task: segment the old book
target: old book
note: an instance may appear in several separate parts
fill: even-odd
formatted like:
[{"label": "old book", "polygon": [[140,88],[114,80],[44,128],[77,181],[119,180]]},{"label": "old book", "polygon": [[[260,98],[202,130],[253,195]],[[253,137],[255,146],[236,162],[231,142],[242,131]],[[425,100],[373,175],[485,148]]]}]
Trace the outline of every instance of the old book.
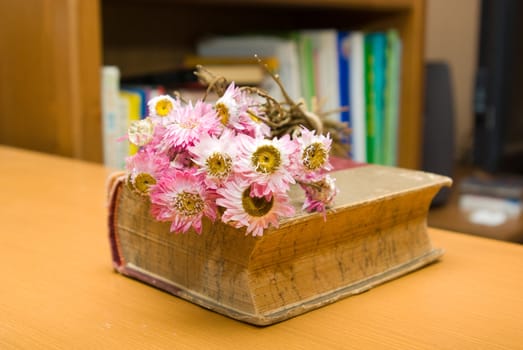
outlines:
[{"label": "old book", "polygon": [[122,274],[142,281],[199,305],[233,318],[256,325],[269,325],[334,302],[342,298],[359,293],[437,260],[444,251],[433,247],[427,232],[427,214],[431,200],[440,188],[452,184],[449,178],[424,172],[374,165],[365,165],[332,173],[340,190],[335,207],[329,210],[325,220],[321,214],[302,212],[300,208],[303,198],[298,190],[294,198],[298,213],[294,217],[282,221],[279,228],[270,229],[261,237],[246,236],[243,231],[219,222],[204,222],[203,234],[174,234],[169,232],[169,223],[156,222],[150,215],[148,199],[134,193],[126,186],[124,177],[114,177],[111,182],[109,214],[110,240],[115,269]]}]

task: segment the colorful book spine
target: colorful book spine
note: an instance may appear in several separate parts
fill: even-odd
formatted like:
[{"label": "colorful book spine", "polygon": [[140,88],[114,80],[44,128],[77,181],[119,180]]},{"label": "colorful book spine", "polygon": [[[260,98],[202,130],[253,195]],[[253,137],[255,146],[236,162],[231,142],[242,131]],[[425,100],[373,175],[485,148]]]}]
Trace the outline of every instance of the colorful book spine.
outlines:
[{"label": "colorful book spine", "polygon": [[385,57],[386,37],[384,33],[378,32],[373,33],[369,33],[365,35],[365,73],[366,111],[367,133],[367,161],[370,163],[383,164],[384,160],[383,150],[384,132],[384,96],[385,74]]},{"label": "colorful book spine", "polygon": [[296,43],[298,50],[298,55],[299,67],[301,78],[301,95],[308,110],[312,110],[313,106],[312,99],[316,96],[315,85],[314,56],[313,45],[312,40],[310,35],[303,31],[299,31],[292,34]]},{"label": "colorful book spine", "polygon": [[385,94],[384,129],[384,165],[397,166],[399,120],[400,77],[401,61],[401,42],[399,34],[396,30],[389,30],[386,35],[386,71]]},{"label": "colorful book spine", "polygon": [[337,48],[338,66],[339,72],[338,76],[339,78],[338,82],[339,86],[339,96],[340,108],[348,108],[340,113],[341,121],[346,122],[350,125],[350,111],[348,107],[350,103],[350,57],[349,44],[350,36],[349,32],[343,31],[339,31],[337,34]]}]

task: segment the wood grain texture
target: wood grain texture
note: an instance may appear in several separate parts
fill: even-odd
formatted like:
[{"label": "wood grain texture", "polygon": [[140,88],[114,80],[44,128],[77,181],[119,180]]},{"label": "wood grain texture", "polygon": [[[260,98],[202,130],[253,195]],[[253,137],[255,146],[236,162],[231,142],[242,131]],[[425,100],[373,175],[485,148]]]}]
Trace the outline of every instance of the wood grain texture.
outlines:
[{"label": "wood grain texture", "polygon": [[0,349],[257,349],[464,349],[522,349],[523,337],[521,318],[523,311],[523,246],[514,244],[429,228],[429,234],[434,246],[444,248],[446,252],[442,259],[419,272],[406,275],[365,293],[341,300],[333,304],[268,327],[260,328],[230,319],[113,272],[107,235],[106,181],[110,171],[98,165],[0,146],[0,182],[4,185],[0,193],[3,204],[0,214],[0,276]]},{"label": "wood grain texture", "polygon": [[126,185],[124,176],[113,191],[109,213],[110,232],[116,269],[122,273],[158,287],[176,295],[234,318],[258,325],[272,324],[336,301],[341,298],[367,290],[378,284],[411,271],[438,258],[442,252],[433,249],[426,231],[426,221],[429,204],[440,187],[451,183],[450,178],[422,172],[372,165],[334,172],[341,193],[334,208],[328,212],[326,220],[319,214],[309,214],[300,210],[303,196],[293,198],[297,215],[282,222],[279,228],[268,230],[263,237],[245,236],[244,230],[238,230],[219,222],[204,221],[202,236],[191,231],[187,234],[173,234],[169,232],[170,224],[157,222],[151,217],[149,199],[136,194]]},{"label": "wood grain texture", "polygon": [[2,47],[0,94],[0,143],[93,161],[101,161],[100,95],[100,42],[99,7],[97,2],[74,0],[60,0],[54,1],[31,0],[27,1],[0,1],[0,13],[4,14],[0,28],[0,40]]}]

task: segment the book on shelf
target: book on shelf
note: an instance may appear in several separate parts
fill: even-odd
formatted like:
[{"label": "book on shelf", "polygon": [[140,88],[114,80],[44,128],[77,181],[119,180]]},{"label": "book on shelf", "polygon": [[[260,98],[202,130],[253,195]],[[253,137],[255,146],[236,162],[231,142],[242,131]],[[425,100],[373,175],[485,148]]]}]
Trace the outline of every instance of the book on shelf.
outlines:
[{"label": "book on shelf", "polygon": [[[278,74],[287,92],[293,99],[298,100],[301,94],[301,81],[298,60],[298,51],[296,43],[290,36],[287,37],[260,35],[220,36],[205,38],[197,43],[196,55],[204,57],[238,57],[249,58],[257,55],[260,57],[272,57],[278,60]],[[270,95],[281,99],[282,95],[276,84],[273,83],[266,87]]]},{"label": "book on shelf", "polygon": [[352,31],[349,36],[349,61],[350,65],[349,72],[350,75],[349,80],[350,89],[349,87],[349,106],[351,134],[351,156],[355,161],[362,162],[367,162],[366,139],[367,132],[366,129],[365,107],[364,60],[364,33],[360,31]]},{"label": "book on shelf", "polygon": [[[167,93],[172,95],[176,91],[187,101],[202,98],[205,94],[205,89],[194,73],[196,66],[201,65],[215,75],[221,75],[237,84],[260,87],[279,99],[284,98],[276,83],[259,64],[254,56],[258,55],[271,71],[277,73],[290,97],[297,102],[302,102],[307,109],[326,112],[347,106],[348,110],[335,114],[330,117],[347,122],[352,131],[347,141],[350,145],[350,157],[356,161],[389,165],[397,165],[398,137],[400,120],[399,111],[401,64],[401,39],[397,31],[393,29],[379,32],[349,31],[330,29],[309,29],[289,32],[279,36],[258,34],[250,35],[207,37],[196,43],[197,51],[185,57],[179,64],[179,68],[168,71],[161,71],[121,78],[121,87],[141,95],[142,102],[149,100],[153,93]],[[104,143],[113,148],[110,139],[116,128],[108,112],[104,117]],[[147,113],[145,104],[141,102],[139,114],[142,118]],[[107,162],[115,164],[106,153]],[[113,91],[117,85],[113,82]]]},{"label": "book on shelf", "polygon": [[102,123],[104,162],[107,167],[118,169],[123,169],[125,165],[125,158],[138,150],[135,146],[129,146],[129,143],[122,139],[127,133],[129,125],[134,121],[143,118],[148,115],[147,106],[147,102],[154,97],[165,93],[165,89],[161,86],[153,84],[147,85],[149,77],[145,79],[143,78],[122,79],[119,68],[115,66],[104,66],[101,70],[102,79],[101,80]]},{"label": "book on shelf", "polygon": [[116,140],[121,136],[118,123],[120,112],[119,92],[120,86],[120,72],[117,66],[104,66],[101,71],[101,104],[102,126],[103,154],[104,164],[109,167],[118,169],[121,168],[121,152],[117,149],[121,146],[117,144]]},{"label": "book on shelf", "polygon": [[399,113],[400,91],[401,57],[401,42],[399,34],[396,30],[390,30],[386,32],[385,75],[385,85],[384,116],[384,120],[383,165],[397,165],[398,151]]},{"label": "book on shelf", "polygon": [[126,139],[121,139],[126,136],[128,130],[129,116],[131,112],[131,103],[130,99],[124,97],[119,93],[118,100],[119,106],[118,125],[118,129],[119,137],[117,141],[117,147],[115,147],[115,153],[116,151],[121,162],[117,165],[121,169],[125,169],[125,161],[126,157],[131,153],[129,143]]},{"label": "book on shelf", "polygon": [[349,107],[350,103],[350,68],[351,64],[350,49],[350,32],[346,31],[336,31],[337,44],[336,42],[337,50],[338,70],[339,102],[339,106],[345,109],[340,112],[340,120],[346,122],[349,126],[352,124],[351,119],[351,111]]},{"label": "book on shelf", "polygon": [[367,135],[366,139],[367,149],[367,162],[372,163],[383,164],[384,152],[384,99],[385,77],[385,61],[386,37],[383,32],[374,32],[366,35],[364,51],[365,59],[365,79]]},{"label": "book on shelf", "polygon": [[[258,86],[264,88],[270,83],[271,77],[267,74],[266,69],[262,67],[255,57],[237,57],[215,56],[205,56],[189,55],[184,58],[183,66],[188,69],[196,70],[199,65],[205,68],[201,73],[204,74],[209,73],[208,76],[220,76],[224,77],[229,81],[233,81],[238,85]],[[260,57],[263,63],[269,71],[277,72],[279,67],[278,59],[274,57]]]},{"label": "book on shelf", "polygon": [[[311,57],[306,59],[312,61],[312,72],[313,76],[305,78],[307,80],[312,80],[314,85],[314,91],[315,95],[310,98],[315,98],[315,103],[320,111],[327,112],[333,111],[340,108],[340,91],[339,78],[340,74],[338,44],[338,31],[331,29],[321,29],[317,30],[304,30],[298,34],[305,37],[310,41],[311,49],[308,53]],[[336,120],[341,120],[340,112],[329,114],[329,118]]]},{"label": "book on shelf", "polygon": [[314,61],[314,54],[312,38],[303,31],[294,31],[292,36],[296,43],[298,52],[299,73],[301,78],[300,96],[303,100],[303,102],[308,110],[312,110],[313,106],[313,99],[316,95],[315,84]]}]

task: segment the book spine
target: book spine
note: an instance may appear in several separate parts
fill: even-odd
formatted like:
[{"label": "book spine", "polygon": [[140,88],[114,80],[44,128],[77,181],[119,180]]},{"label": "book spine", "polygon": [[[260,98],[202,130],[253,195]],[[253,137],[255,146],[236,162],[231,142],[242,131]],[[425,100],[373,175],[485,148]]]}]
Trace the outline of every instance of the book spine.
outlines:
[{"label": "book spine", "polygon": [[397,162],[397,149],[398,139],[397,141],[399,118],[400,75],[401,55],[401,41],[398,32],[394,30],[387,31],[386,64],[385,95],[384,120],[384,165],[396,166]]},{"label": "book spine", "polygon": [[[339,109],[340,104],[339,97],[339,68],[338,61],[337,38],[337,31],[329,29],[326,30],[321,30],[318,32],[319,42],[319,70],[318,68],[319,78],[318,84],[319,88],[318,100],[323,112],[330,112]],[[339,112],[329,113],[328,117],[333,120],[340,121],[341,116]]]},{"label": "book spine", "polygon": [[[337,32],[337,51],[339,72],[338,76],[339,78],[338,82],[339,86],[339,101],[341,107],[348,107],[350,103],[350,74],[349,37],[350,39],[349,32],[343,31]],[[341,121],[346,122],[350,125],[350,110],[347,109],[341,112]]]},{"label": "book spine", "polygon": [[116,147],[119,161],[118,168],[123,169],[125,168],[125,160],[130,152],[129,143],[126,137],[128,129],[128,122],[130,111],[130,103],[129,99],[124,96],[120,90],[118,99],[119,103],[119,109],[117,126],[119,137]]},{"label": "book spine", "polygon": [[383,160],[384,118],[384,96],[385,74],[385,34],[380,32],[370,33],[365,36],[366,82],[366,101],[367,141],[367,159],[369,163],[382,164]]},{"label": "book spine", "polygon": [[103,149],[104,164],[109,167],[119,169],[121,168],[120,159],[116,144],[119,136],[120,136],[118,123],[119,117],[119,100],[120,78],[120,72],[117,66],[103,66],[101,72],[101,107],[102,117]]},{"label": "book spine", "polygon": [[350,102],[349,106],[350,110],[352,134],[351,153],[354,160],[358,162],[367,162],[366,137],[366,120],[365,83],[364,36],[363,32],[355,31],[350,34],[349,52],[350,68],[350,87],[349,91],[350,95]]},{"label": "book spine", "polygon": [[375,163],[375,147],[376,127],[376,121],[375,112],[376,105],[375,101],[376,97],[374,88],[375,84],[375,79],[373,67],[374,65],[374,53],[372,47],[372,37],[367,33],[364,38],[365,75],[365,113],[366,127],[366,143],[367,157],[366,161],[369,163]]},{"label": "book spine", "polygon": [[313,46],[311,37],[304,31],[299,31],[294,34],[298,49],[299,66],[301,78],[301,96],[304,100],[306,106],[308,110],[312,110],[313,106],[312,103],[314,96],[316,96],[315,86],[314,57]]}]

